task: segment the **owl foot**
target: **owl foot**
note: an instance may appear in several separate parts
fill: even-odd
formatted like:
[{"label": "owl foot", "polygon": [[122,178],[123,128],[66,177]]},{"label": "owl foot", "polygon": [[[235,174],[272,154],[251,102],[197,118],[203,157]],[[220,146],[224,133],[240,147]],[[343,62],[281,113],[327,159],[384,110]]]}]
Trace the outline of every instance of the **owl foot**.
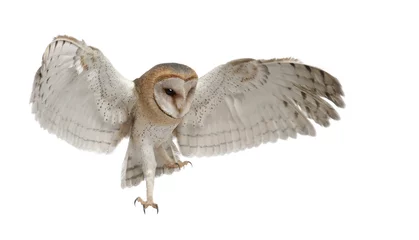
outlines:
[{"label": "owl foot", "polygon": [[189,164],[193,167],[192,163],[189,161],[179,161],[178,163],[180,167],[182,167],[188,164]]},{"label": "owl foot", "polygon": [[142,204],[143,208],[144,215],[146,213],[145,210],[147,208],[151,206],[152,207],[156,209],[157,210],[157,214],[159,213],[159,209],[157,204],[153,202],[145,201],[144,201],[139,197],[138,197],[134,200],[134,204],[136,207],[136,202],[140,202]]},{"label": "owl foot", "polygon": [[174,162],[168,163],[163,166],[166,168],[178,168],[180,169],[186,165],[189,164],[192,166],[193,166],[191,162],[189,161],[180,161],[178,162]]}]

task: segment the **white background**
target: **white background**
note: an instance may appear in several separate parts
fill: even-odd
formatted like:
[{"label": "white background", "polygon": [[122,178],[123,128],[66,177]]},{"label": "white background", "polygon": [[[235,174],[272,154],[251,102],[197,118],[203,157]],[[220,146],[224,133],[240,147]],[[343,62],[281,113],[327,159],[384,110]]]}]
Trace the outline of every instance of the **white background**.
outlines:
[{"label": "white background", "polygon": [[[0,239],[241,239],[246,237],[256,239],[419,239],[419,167],[417,150],[418,110],[417,90],[418,86],[418,8],[406,1],[346,1],[276,1],[224,2],[144,1],[107,3],[69,0],[65,1],[3,1],[0,6],[1,42],[1,104],[0,215]],[[317,127],[317,138],[301,137],[295,140],[283,141],[223,157],[192,159],[194,166],[173,175],[156,179],[155,200],[161,208],[158,216],[151,207],[144,216],[141,207],[133,207],[134,197],[145,196],[145,185],[126,190],[120,189],[120,172],[127,144],[125,140],[112,155],[101,155],[80,151],[40,129],[30,112],[29,99],[34,75],[41,62],[41,57],[48,43],[58,34],[66,34],[85,40],[88,44],[100,48],[124,76],[133,80],[156,64],[163,62],[177,62],[189,65],[202,75],[217,65],[241,57],[266,58],[291,56],[330,72],[340,80],[344,88],[347,107],[339,110],[341,121],[334,121],[329,128]]]}]

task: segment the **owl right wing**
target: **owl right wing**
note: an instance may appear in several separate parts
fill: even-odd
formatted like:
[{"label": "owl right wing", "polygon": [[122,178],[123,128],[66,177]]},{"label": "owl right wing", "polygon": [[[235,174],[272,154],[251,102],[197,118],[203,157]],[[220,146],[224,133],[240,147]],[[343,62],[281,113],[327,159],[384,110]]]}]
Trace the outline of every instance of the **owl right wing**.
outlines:
[{"label": "owl right wing", "polygon": [[120,75],[101,51],[93,47],[86,45],[84,41],[80,41],[74,38],[66,36],[57,36],[47,47],[42,58],[42,64],[35,75],[31,97],[32,111],[41,127],[79,149],[104,153],[110,153],[128,133],[132,123],[131,112],[136,102],[136,96],[134,92],[134,83],[126,79]]},{"label": "owl right wing", "polygon": [[250,59],[238,59],[219,66],[199,78],[194,100],[189,111],[185,116],[175,131],[181,153],[187,156],[213,156],[235,152],[254,147],[269,142],[274,142],[279,139],[296,138],[297,134],[315,136],[315,129],[309,119],[322,126],[328,127],[330,119],[338,120],[339,116],[331,103],[343,108],[345,104],[342,98],[344,94],[340,83],[336,78],[323,70],[316,67],[307,65],[295,59],[289,58],[260,60]]}]

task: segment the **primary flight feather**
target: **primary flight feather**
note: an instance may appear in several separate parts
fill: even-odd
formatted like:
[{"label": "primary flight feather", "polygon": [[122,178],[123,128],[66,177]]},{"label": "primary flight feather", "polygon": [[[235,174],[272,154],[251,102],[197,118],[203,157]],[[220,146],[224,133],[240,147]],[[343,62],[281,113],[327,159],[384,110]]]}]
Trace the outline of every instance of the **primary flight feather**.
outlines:
[{"label": "primary flight feather", "polygon": [[[171,174],[190,162],[182,162],[178,156],[216,156],[255,147],[268,142],[274,142],[279,139],[296,138],[298,134],[315,136],[315,129],[310,119],[321,126],[328,127],[331,119],[339,120],[339,116],[333,105],[344,108],[343,91],[338,79],[318,68],[304,64],[296,59],[286,58],[265,60],[239,59],[221,65],[199,78],[194,70],[184,64],[168,63],[156,65],[138,78],[132,81],[123,77],[99,49],[89,46],[84,42],[68,36],[57,36],[47,47],[42,57],[42,64],[35,75],[31,97],[32,111],[40,126],[79,149],[104,153],[111,153],[124,137],[130,138],[121,173],[121,184],[122,188],[136,186],[145,179],[147,192],[145,201],[139,197],[133,202],[140,202],[144,209],[150,206],[159,209],[153,198],[154,178],[163,174]],[[179,150],[174,142],[178,142]]]}]

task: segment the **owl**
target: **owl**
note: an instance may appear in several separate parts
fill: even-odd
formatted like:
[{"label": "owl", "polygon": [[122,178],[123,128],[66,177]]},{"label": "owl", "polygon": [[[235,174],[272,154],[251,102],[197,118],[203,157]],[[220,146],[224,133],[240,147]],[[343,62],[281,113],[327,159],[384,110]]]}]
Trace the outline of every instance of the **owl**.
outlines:
[{"label": "owl", "polygon": [[42,128],[78,149],[108,154],[112,152],[124,138],[129,138],[128,146],[122,166],[121,181],[121,188],[134,187],[145,181],[146,187],[146,198],[137,197],[133,202],[142,204],[144,212],[147,207],[159,209],[153,198],[154,182],[156,177],[178,171],[191,162],[181,161],[180,156],[216,156],[244,150],[282,139],[295,138],[299,135],[315,136],[316,132],[312,122],[324,127],[329,126],[330,119],[339,120],[339,116],[334,106],[344,108],[343,93],[341,85],[337,79],[323,70],[313,66],[307,65],[294,58],[285,58],[265,60],[257,60],[249,58],[234,60],[218,66],[200,78],[195,71],[186,65],[175,63],[158,64],[133,81],[122,76],[100,50],[72,37],[63,35],[55,37],[47,47],[42,57],[42,63],[35,75],[30,101],[35,119]]}]

